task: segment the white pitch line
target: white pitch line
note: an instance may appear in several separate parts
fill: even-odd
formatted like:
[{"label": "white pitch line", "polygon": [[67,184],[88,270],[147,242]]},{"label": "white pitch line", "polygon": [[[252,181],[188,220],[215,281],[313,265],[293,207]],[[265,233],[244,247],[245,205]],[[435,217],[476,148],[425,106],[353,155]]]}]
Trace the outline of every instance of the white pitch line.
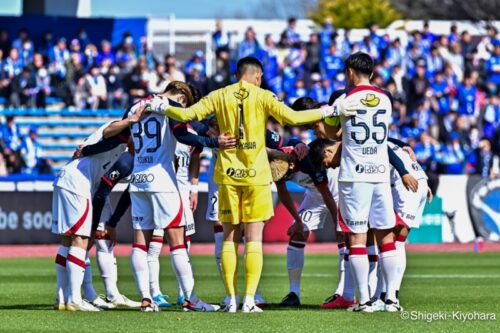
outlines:
[{"label": "white pitch line", "polygon": [[[470,274],[405,274],[404,278],[419,279],[499,279],[500,275],[492,275]],[[309,273],[303,273],[301,277],[322,278],[330,278],[337,277],[336,272],[335,274]],[[270,277],[288,277],[287,273],[263,273],[262,276],[263,278]],[[196,274],[195,272],[195,277],[218,277],[218,274]]]}]

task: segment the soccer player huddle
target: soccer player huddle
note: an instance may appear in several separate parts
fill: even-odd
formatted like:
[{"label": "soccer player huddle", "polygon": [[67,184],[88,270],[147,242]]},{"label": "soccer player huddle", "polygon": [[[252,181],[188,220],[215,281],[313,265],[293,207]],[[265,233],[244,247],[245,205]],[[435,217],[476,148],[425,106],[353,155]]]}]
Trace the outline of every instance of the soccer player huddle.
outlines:
[{"label": "soccer player huddle", "polygon": [[[253,313],[261,312],[267,301],[257,292],[263,264],[262,239],[264,224],[273,215],[272,182],[276,184],[279,198],[295,220],[288,230],[287,262],[290,289],[280,306],[300,306],[300,283],[304,260],[304,250],[310,232],[322,228],[329,213],[336,225],[339,244],[339,282],[335,292],[322,304],[322,308],[345,308],[358,312],[401,311],[399,291],[406,264],[405,241],[410,229],[418,226],[427,197],[431,198],[426,175],[415,160],[413,153],[406,143],[387,137],[392,111],[391,94],[370,84],[373,62],[369,55],[360,52],[350,55],[346,61],[347,88],[332,93],[329,104],[322,106],[309,98],[300,98],[289,108],[269,91],[260,88],[264,72],[261,63],[253,57],[241,58],[237,64],[236,83],[214,91],[201,99],[195,88],[176,81],[169,84],[164,93],[137,101],[120,120],[105,124],[78,148],[73,159],[61,171],[54,183],[53,206],[53,231],[63,237],[56,258],[57,290],[55,309],[74,311],[98,311],[119,306],[137,307],[148,313],[172,306],[159,288],[159,256],[165,238],[170,246],[170,257],[178,288],[177,304],[187,311],[217,311]],[[195,278],[189,257],[190,236],[195,232],[193,214],[196,208],[200,152],[205,146],[214,150],[210,168],[207,220],[214,221],[215,259],[226,290],[226,297],[220,306],[204,302],[195,293]],[[117,269],[113,249],[116,239],[116,226],[130,204],[132,209],[132,224],[134,235],[131,264],[141,301],[136,303],[120,293],[117,287]],[[309,145],[293,138],[284,145],[280,135],[265,128],[270,115],[281,124],[310,126],[318,138]],[[106,292],[105,300],[99,297],[92,286],[92,274],[88,252],[95,243],[96,259]],[[236,284],[238,272],[238,246],[243,239],[245,248],[244,263],[245,284],[241,306]],[[286,186],[287,179],[307,188],[298,212]],[[111,189],[119,182],[130,182],[113,212],[109,199]]]}]

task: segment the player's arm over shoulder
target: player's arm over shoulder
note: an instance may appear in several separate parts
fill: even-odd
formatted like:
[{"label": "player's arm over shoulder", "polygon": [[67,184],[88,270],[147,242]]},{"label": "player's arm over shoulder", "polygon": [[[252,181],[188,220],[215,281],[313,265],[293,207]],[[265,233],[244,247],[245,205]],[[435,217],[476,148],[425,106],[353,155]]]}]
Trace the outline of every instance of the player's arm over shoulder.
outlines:
[{"label": "player's arm over shoulder", "polygon": [[277,99],[277,97],[271,92],[263,89],[262,94],[262,101],[264,109],[278,121],[282,125],[286,124],[293,125],[300,125],[314,122],[318,121],[322,119],[322,115],[320,109],[299,112],[295,111]]},{"label": "player's arm over shoulder", "polygon": [[200,121],[216,111],[216,107],[219,103],[220,99],[220,92],[217,90],[204,97],[199,101],[193,105],[187,108],[178,107],[174,106],[169,106],[166,111],[166,115],[171,118],[181,122],[187,122],[191,120],[195,120]]}]

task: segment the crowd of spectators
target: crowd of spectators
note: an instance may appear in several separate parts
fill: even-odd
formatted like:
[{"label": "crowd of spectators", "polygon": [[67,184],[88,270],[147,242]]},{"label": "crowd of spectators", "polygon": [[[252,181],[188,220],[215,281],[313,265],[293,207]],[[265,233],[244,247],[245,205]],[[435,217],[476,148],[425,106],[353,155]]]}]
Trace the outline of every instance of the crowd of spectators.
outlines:
[{"label": "crowd of spectators", "polygon": [[[130,34],[124,34],[121,44],[114,48],[109,41],[95,41],[82,29],[73,39],[57,38],[50,32],[45,33],[43,40],[35,45],[26,29],[21,30],[16,38],[12,39],[5,29],[0,30],[0,95],[6,108],[45,108],[48,96],[57,97],[65,107],[76,110],[83,109],[124,108],[134,100],[152,93],[160,93],[171,80],[189,81],[204,94],[233,82],[234,61],[245,56],[255,56],[263,62],[265,75],[264,85],[289,105],[299,97],[309,96],[325,104],[334,90],[345,87],[344,60],[351,52],[362,51],[369,53],[376,62],[375,72],[372,78],[374,84],[390,91],[394,98],[393,121],[389,129],[390,136],[408,141],[414,148],[418,159],[430,173],[464,174],[473,173],[488,177],[494,176],[495,170],[493,163],[500,150],[500,41],[496,28],[490,25],[485,36],[472,36],[468,31],[460,31],[453,25],[449,31],[436,36],[426,23],[421,31],[407,32],[408,42],[381,33],[375,24],[370,26],[367,35],[359,42],[351,41],[349,30],[338,30],[330,23],[325,23],[321,28],[307,36],[301,36],[296,30],[296,19],[292,18],[277,42],[271,35],[257,36],[252,26],[247,28],[243,40],[239,41],[218,22],[213,37],[215,60],[214,74],[208,77],[204,52],[197,51],[181,65],[173,54],[161,59],[154,56],[145,38],[136,42]],[[287,137],[300,136],[305,142],[313,139],[311,132],[281,127],[273,121],[268,125]],[[8,147],[6,134],[3,129],[2,146],[5,163],[10,168],[20,169],[8,162],[12,155],[19,154],[21,147]],[[36,129],[32,129],[34,138],[31,142],[36,142]],[[8,128],[8,121],[2,128]]]}]

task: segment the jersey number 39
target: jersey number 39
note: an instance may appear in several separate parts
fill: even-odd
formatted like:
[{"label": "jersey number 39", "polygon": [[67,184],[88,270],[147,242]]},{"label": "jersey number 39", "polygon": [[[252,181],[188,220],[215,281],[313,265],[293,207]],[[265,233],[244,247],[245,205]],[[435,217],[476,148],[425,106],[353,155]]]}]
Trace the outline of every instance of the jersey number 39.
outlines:
[{"label": "jersey number 39", "polygon": [[143,134],[149,139],[155,140],[155,146],[147,148],[146,151],[148,153],[154,153],[160,148],[162,140],[161,135],[161,125],[159,121],[151,116],[144,124],[141,122],[136,122],[137,128],[137,132],[135,132],[131,135],[135,138],[137,138],[137,141],[134,140],[135,153],[140,153],[144,145],[143,138]]}]

